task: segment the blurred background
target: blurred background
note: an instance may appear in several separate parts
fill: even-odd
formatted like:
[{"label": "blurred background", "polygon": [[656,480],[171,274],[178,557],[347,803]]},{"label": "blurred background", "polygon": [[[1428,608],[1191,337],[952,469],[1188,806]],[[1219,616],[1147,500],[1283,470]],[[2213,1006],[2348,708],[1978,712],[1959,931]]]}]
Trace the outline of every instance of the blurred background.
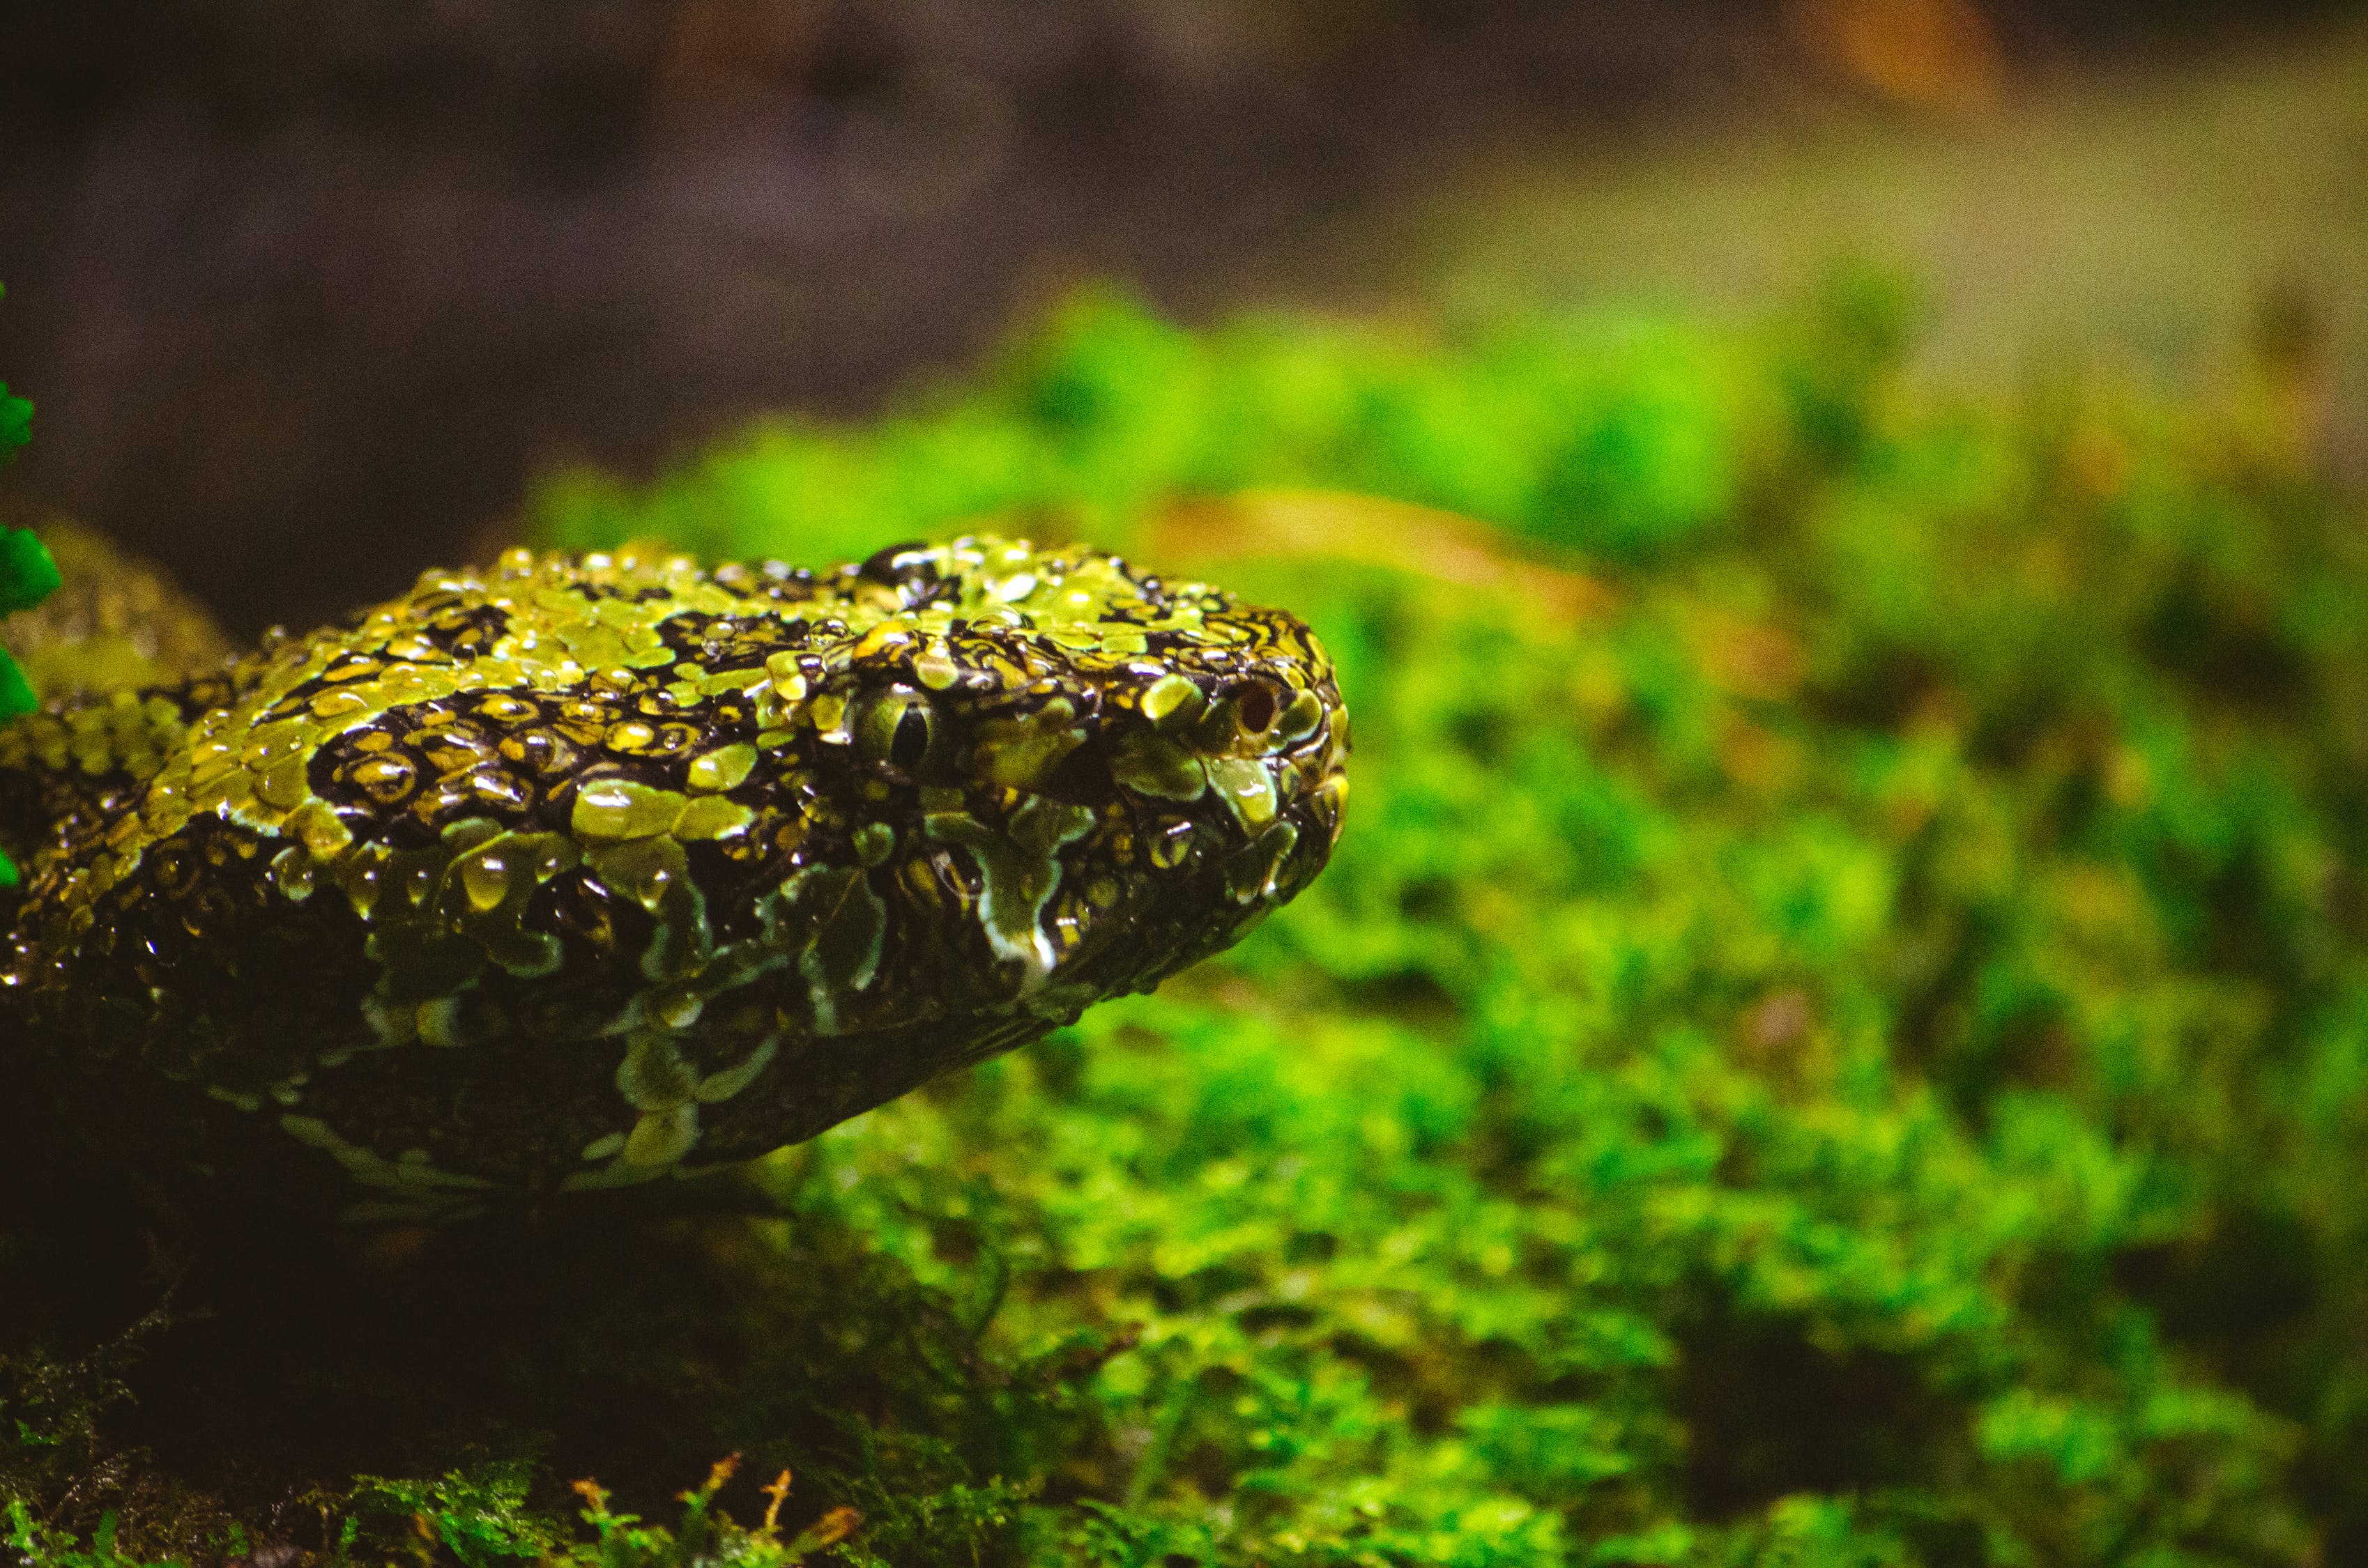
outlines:
[{"label": "blurred background", "polygon": [[2008,381],[2078,360],[2192,385],[2269,332],[2325,363],[2321,437],[2338,468],[2357,467],[2367,422],[2368,33],[2358,5],[1978,0],[580,0],[559,20],[537,0],[101,2],[19,9],[0,27],[0,365],[40,408],[39,440],[0,483],[0,504],[72,513],[162,558],[241,631],[316,621],[506,539],[535,473],[581,460],[642,478],[766,409],[862,415],[917,381],[961,369],[1079,279],[1118,277],[1188,324],[1270,303],[1448,323],[1608,301],[1754,316],[1842,256],[1900,267],[1931,302],[1916,372]]},{"label": "blurred background", "polygon": [[[722,1453],[748,1457],[726,1510],[763,1517],[762,1477],[795,1471],[788,1524],[857,1507],[864,1562],[1743,1568],[2337,1568],[2368,1550],[2368,6],[2003,0],[264,0],[84,1],[0,19],[0,375],[40,404],[30,448],[0,476],[0,518],[80,517],[162,559],[240,633],[321,620],[518,539],[589,546],[656,534],[709,557],[837,561],[985,517],[1111,544],[1303,615],[1331,649],[1356,726],[1356,805],[1326,875],[1230,954],[766,1161],[754,1176],[792,1224],[718,1225],[620,1255],[609,1229],[453,1234],[391,1270],[273,1245],[216,1258],[165,1314],[139,1225],[0,1198],[0,1501],[35,1499],[51,1568],[139,1561],[412,1562],[430,1524],[461,1564],[552,1559],[575,1534],[579,1476],[663,1515]],[[50,530],[71,587],[14,628],[170,601]]]}]

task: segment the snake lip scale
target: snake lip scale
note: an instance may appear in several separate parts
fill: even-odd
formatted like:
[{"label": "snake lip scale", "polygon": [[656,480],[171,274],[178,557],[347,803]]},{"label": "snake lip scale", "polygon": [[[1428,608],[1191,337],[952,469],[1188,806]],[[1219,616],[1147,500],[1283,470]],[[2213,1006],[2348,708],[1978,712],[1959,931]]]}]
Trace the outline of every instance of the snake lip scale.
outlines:
[{"label": "snake lip scale", "polygon": [[1321,870],[1342,824],[1349,730],[1329,656],[1300,620],[1087,549],[976,536],[896,548],[822,573],[772,563],[708,569],[658,547],[574,555],[511,551],[488,571],[431,571],[406,594],[328,628],[140,688],[78,693],[0,733],[0,843],[28,872],[0,915],[0,1069],[96,1150],[162,1183],[244,1205],[316,1202],[357,1218],[428,1215],[696,1173],[806,1138],[948,1070],[1034,1040],[1102,997],[1142,989],[1230,943]]}]

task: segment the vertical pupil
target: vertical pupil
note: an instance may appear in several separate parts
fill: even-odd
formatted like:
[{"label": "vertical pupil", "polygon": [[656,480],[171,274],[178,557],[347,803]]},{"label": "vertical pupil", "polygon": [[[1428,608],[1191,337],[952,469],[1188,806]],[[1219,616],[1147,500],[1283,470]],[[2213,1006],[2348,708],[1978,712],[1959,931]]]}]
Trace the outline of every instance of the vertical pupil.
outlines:
[{"label": "vertical pupil", "polygon": [[889,760],[896,767],[909,770],[917,765],[927,754],[929,739],[929,719],[927,708],[918,703],[906,707],[897,722],[892,739]]}]

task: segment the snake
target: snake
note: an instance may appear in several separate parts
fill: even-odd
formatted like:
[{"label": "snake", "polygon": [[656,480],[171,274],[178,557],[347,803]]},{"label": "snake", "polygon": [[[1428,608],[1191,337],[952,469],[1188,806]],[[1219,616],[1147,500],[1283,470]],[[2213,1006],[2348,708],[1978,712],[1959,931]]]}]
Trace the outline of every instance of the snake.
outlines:
[{"label": "snake", "polygon": [[[26,872],[0,898],[0,1078],[88,1150],[181,1191],[238,1206],[327,1205],[347,1219],[438,1214],[690,1176],[803,1141],[951,1070],[1036,1040],[1105,997],[1143,991],[1234,942],[1324,869],[1344,820],[1349,729],[1331,657],[1299,619],[1092,549],[976,533],[817,570],[771,562],[707,566],[661,545],[504,554],[489,568],[428,571],[406,593],[306,636],[274,631],[241,653],[177,613],[127,567],[17,640],[51,700],[0,733],[0,846]],[[114,638],[100,677],[74,682],[55,650]]]}]

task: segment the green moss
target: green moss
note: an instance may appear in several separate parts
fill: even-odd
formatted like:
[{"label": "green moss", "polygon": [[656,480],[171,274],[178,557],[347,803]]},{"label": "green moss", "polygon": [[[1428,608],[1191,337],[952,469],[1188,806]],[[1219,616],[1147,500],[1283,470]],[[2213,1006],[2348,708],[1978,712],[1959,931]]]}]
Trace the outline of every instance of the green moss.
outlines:
[{"label": "green moss", "polygon": [[[2368,1314],[2368,589],[2357,506],[2297,460],[2276,399],[2171,407],[2098,386],[1952,401],[1899,383],[1899,296],[1859,282],[1793,320],[1732,335],[1661,324],[1539,323],[1465,346],[1277,320],[1193,335],[1094,301],[1014,351],[979,391],[861,429],[774,430],[642,494],[577,483],[545,498],[548,528],[581,542],[673,531],[716,553],[832,554],[949,526],[973,506],[1039,507],[1306,615],[1337,657],[1358,741],[1349,828],[1325,877],[1224,959],[771,1160],[752,1179],[772,1219],[586,1217],[293,1257],[282,1237],[194,1243],[171,1323],[111,1353],[107,1335],[154,1300],[130,1221],[84,1195],[0,1233],[3,1337],[1,1477],[47,1534],[25,1556],[62,1563],[114,1513],[113,1551],[193,1560],[228,1530],[371,1562],[430,1551],[462,1562],[588,1551],[575,1478],[595,1474],[647,1518],[721,1453],[746,1460],[700,1508],[758,1519],[760,1477],[796,1475],[781,1533],[851,1506],[863,1526],[829,1551],[847,1563],[2306,1564],[2368,1552],[2368,1370],[2355,1326]],[[1294,500],[1273,486],[1350,488],[1480,514],[1496,532],[1363,504]],[[1256,487],[1257,498],[1163,515],[1170,494]],[[1221,564],[1184,557],[1246,539],[1269,548]]]}]

